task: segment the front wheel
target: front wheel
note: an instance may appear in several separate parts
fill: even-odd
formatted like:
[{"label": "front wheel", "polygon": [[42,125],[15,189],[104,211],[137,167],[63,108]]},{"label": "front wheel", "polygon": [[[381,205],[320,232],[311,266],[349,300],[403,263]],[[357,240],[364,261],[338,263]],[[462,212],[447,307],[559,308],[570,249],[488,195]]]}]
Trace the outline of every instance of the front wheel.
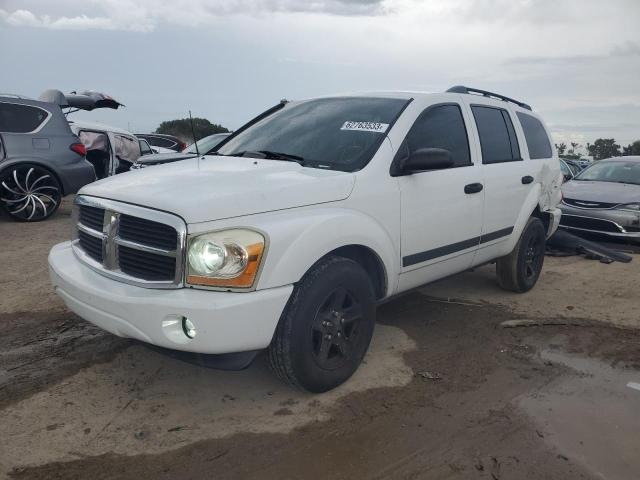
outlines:
[{"label": "front wheel", "polygon": [[43,167],[33,164],[19,164],[8,167],[0,173],[0,204],[10,217],[18,221],[32,222],[44,220],[53,214],[58,208],[61,202],[62,190],[58,181],[50,171]]},{"label": "front wheel", "polygon": [[342,257],[330,256],[314,265],[295,288],[291,298],[280,320],[269,349],[269,358],[272,369],[280,379],[293,386],[315,393],[328,391],[345,382],[358,368],[370,344],[375,322],[375,297],[371,282],[366,272],[358,263]]},{"label": "front wheel", "polygon": [[496,270],[498,282],[502,288],[519,293],[523,293],[533,288],[539,277],[543,267],[546,244],[546,235],[544,225],[539,218],[530,217],[518,242],[510,254],[497,260],[496,265]]}]

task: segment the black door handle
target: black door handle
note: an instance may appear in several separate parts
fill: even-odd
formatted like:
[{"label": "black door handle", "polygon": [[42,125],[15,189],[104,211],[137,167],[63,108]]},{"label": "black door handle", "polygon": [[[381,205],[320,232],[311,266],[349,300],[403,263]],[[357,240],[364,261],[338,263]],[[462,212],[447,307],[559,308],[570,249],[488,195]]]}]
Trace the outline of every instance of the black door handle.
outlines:
[{"label": "black door handle", "polygon": [[534,180],[535,179],[531,176],[527,175],[528,176],[523,176],[521,180],[522,184],[529,184],[533,182]]},{"label": "black door handle", "polygon": [[467,194],[471,194],[481,192],[483,189],[483,185],[480,183],[473,183],[466,185],[464,188],[464,192]]}]

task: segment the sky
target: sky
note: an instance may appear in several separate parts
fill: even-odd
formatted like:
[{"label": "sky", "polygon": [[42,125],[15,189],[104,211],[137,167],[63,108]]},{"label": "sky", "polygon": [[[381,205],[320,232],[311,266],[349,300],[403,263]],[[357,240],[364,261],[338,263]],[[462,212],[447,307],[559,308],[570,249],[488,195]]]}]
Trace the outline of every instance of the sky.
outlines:
[{"label": "sky", "polygon": [[127,106],[120,110],[75,113],[76,118],[111,124],[137,132],[152,131],[163,121],[193,114],[234,129],[283,98],[298,99],[338,93],[388,90],[443,91],[458,83],[497,92],[526,102],[544,117],[556,141],[589,143],[599,137],[614,138],[623,146],[640,138],[640,0],[211,0],[0,0],[0,91],[36,97],[45,89],[56,88],[65,91],[92,89],[108,93]]}]

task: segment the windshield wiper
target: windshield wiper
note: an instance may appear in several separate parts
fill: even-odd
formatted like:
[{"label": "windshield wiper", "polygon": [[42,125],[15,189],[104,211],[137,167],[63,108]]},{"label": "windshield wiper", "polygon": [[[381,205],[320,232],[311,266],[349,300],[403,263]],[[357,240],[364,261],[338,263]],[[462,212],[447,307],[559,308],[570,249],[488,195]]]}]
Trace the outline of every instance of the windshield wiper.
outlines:
[{"label": "windshield wiper", "polygon": [[246,151],[236,152],[228,155],[228,156],[247,157],[251,158],[270,159],[289,161],[295,162],[304,165],[305,160],[303,157],[296,155],[279,152],[264,150],[252,151],[248,150]]}]

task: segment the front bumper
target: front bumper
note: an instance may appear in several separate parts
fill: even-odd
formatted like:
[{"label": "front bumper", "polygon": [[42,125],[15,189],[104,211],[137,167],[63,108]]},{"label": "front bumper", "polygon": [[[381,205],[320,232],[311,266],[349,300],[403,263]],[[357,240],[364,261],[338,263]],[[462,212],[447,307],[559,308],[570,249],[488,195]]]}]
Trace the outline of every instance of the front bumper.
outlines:
[{"label": "front bumper", "polygon": [[560,222],[560,226],[570,230],[587,232],[617,238],[625,239],[640,240],[640,213],[618,209],[597,209],[577,208],[563,203],[560,207],[562,211],[562,217]]},{"label": "front bumper", "polygon": [[[281,314],[293,289],[292,285],[259,291],[236,293],[201,290],[186,288],[171,290],[148,289],[129,285],[103,276],[81,263],[72,252],[71,241],[55,245],[49,255],[50,278],[55,290],[62,298],[69,309],[81,317],[109,332],[122,337],[131,338],[165,348],[207,354],[222,354],[263,349],[269,345]],[[182,328],[182,317],[188,318],[194,323],[197,333],[193,339],[187,338]]]}]

